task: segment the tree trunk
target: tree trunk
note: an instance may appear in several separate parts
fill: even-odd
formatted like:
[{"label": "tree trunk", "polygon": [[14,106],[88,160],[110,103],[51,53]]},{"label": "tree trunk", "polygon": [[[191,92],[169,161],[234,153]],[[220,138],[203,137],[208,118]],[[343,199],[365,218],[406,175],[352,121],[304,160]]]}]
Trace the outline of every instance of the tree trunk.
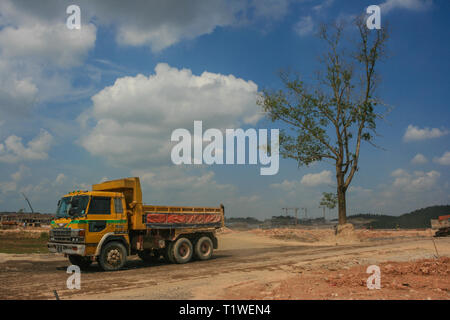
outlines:
[{"label": "tree trunk", "polygon": [[337,176],[337,187],[338,205],[338,209],[339,225],[347,224],[345,223],[347,222],[346,215],[346,190],[344,186],[344,176],[342,173],[338,173]]},{"label": "tree trunk", "polygon": [[347,221],[346,216],[346,192],[341,189],[342,190],[338,191],[338,204],[339,220],[339,224],[341,225],[346,224]]}]

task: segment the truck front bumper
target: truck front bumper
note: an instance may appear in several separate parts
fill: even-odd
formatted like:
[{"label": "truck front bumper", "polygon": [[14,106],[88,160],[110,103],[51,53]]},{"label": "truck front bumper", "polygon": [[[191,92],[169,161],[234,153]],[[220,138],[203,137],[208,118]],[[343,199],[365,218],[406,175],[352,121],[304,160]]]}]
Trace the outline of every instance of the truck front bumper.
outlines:
[{"label": "truck front bumper", "polygon": [[79,244],[61,243],[57,243],[49,242],[47,245],[49,251],[53,253],[61,253],[75,255],[79,255],[84,256],[85,254],[85,250],[86,246],[84,245]]}]

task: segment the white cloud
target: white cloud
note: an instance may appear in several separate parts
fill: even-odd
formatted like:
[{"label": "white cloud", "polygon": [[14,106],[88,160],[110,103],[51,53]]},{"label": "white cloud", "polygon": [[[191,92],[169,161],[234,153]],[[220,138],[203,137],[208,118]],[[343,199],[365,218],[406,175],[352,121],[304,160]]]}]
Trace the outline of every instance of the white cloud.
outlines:
[{"label": "white cloud", "polygon": [[53,139],[52,135],[44,129],[41,129],[40,134],[28,142],[25,146],[22,142],[22,138],[14,135],[9,136],[3,143],[0,143],[0,162],[7,162],[12,163],[20,161],[29,160],[44,160],[48,158],[48,152],[52,143]]},{"label": "white cloud", "polygon": [[20,165],[19,170],[12,174],[11,175],[12,180],[17,182],[18,181],[22,180],[25,177],[30,175],[31,173],[31,169],[23,165]]},{"label": "white cloud", "polygon": [[366,188],[359,186],[350,186],[348,189],[348,193],[353,194],[361,195],[364,194],[371,194],[373,190],[371,189]]},{"label": "white cloud", "polygon": [[190,168],[175,166],[159,166],[151,169],[141,170],[132,170],[132,175],[140,177],[141,182],[145,194],[149,195],[151,198],[146,197],[147,201],[162,203],[169,203],[183,205],[193,205],[212,206],[217,206],[226,199],[236,199],[236,187],[230,184],[222,184],[216,181],[214,172],[200,168]]},{"label": "white cloud", "polygon": [[14,181],[1,181],[0,184],[0,189],[1,193],[13,192],[16,191],[17,187],[17,183]]},{"label": "white cloud", "polygon": [[332,172],[328,170],[324,170],[324,171],[314,174],[307,174],[303,176],[301,180],[301,184],[307,186],[317,186],[327,184],[331,184],[333,183],[332,178]]},{"label": "white cloud", "polygon": [[31,26],[11,27],[5,27],[0,32],[0,46],[2,56],[6,59],[31,59],[41,63],[51,63],[64,68],[80,65],[89,50],[93,48],[96,38],[96,27],[91,24],[85,25],[79,30],[69,30],[63,23],[51,25],[41,24]]},{"label": "white cloud", "polygon": [[418,127],[413,125],[409,125],[406,130],[403,139],[406,142],[416,141],[420,141],[429,139],[438,138],[449,134],[449,130],[445,129],[431,128],[424,128],[422,129]]},{"label": "white cloud", "polygon": [[433,1],[431,0],[386,0],[385,2],[380,5],[382,12],[383,13],[387,13],[394,9],[403,9],[417,11],[421,11],[427,9],[431,6]]},{"label": "white cloud", "polygon": [[22,116],[28,114],[36,102],[38,90],[36,85],[30,77],[23,77],[16,72],[12,67],[8,65],[6,61],[2,61],[0,56],[0,117],[5,118],[12,115],[17,116]]},{"label": "white cloud", "polygon": [[161,62],[155,69],[155,74],[148,77],[141,75],[117,79],[114,85],[105,88],[92,98],[93,106],[88,115],[81,116],[86,121],[91,117],[95,122],[94,128],[81,138],[81,145],[93,154],[106,157],[114,164],[162,164],[170,162],[171,132],[178,128],[185,128],[192,131],[194,120],[203,120],[204,131],[208,128],[233,128],[243,125],[254,125],[262,116],[256,103],[257,85],[251,81],[246,81],[233,76],[204,72],[200,76],[194,75],[190,70],[173,68]]},{"label": "white cloud", "polygon": [[253,9],[253,13],[255,17],[260,18],[269,18],[277,20],[281,18],[287,14],[291,0],[251,0],[248,4],[248,9]]},{"label": "white cloud", "polygon": [[[117,43],[129,46],[148,46],[154,51],[159,51],[185,40],[189,40],[212,33],[217,28],[221,27],[234,26],[244,23],[251,23],[264,19],[268,21],[278,20],[287,14],[292,0],[193,0],[189,1],[169,0],[162,1],[158,0],[129,0],[125,6],[122,0],[97,1],[85,0],[79,0],[75,3],[81,7],[82,29],[92,21],[99,25],[110,28],[115,34]],[[46,21],[50,24],[63,23],[66,17],[65,10],[68,4],[63,1],[53,0],[37,2],[21,0],[2,0],[0,6],[0,24],[7,25],[14,23],[33,25]]]},{"label": "white cloud", "polygon": [[15,172],[10,175],[11,179],[10,181],[0,181],[0,193],[4,193],[13,192],[17,190],[19,182],[25,178],[26,177],[31,175],[31,169],[23,165],[20,165],[19,169]]},{"label": "white cloud", "polygon": [[427,163],[428,161],[428,160],[424,155],[419,153],[419,154],[416,155],[411,161],[411,163],[418,165]]},{"label": "white cloud", "polygon": [[398,188],[408,192],[420,192],[424,191],[429,190],[436,185],[438,180],[440,176],[439,172],[433,170],[428,172],[416,171],[412,174],[402,169],[396,169],[391,175],[396,178],[393,183],[393,187]]},{"label": "white cloud", "polygon": [[101,24],[116,27],[116,39],[119,44],[133,46],[149,46],[153,51],[158,51],[184,40],[211,33],[218,27],[230,25],[235,21],[235,6],[229,5],[228,1],[218,0],[195,0],[187,2],[175,0],[166,0],[162,2],[157,0],[143,1],[133,1],[124,7],[122,0],[112,0],[107,2],[99,1],[81,1],[79,6],[96,17]]},{"label": "white cloud", "polygon": [[450,165],[450,151],[446,151],[441,157],[436,157],[432,160],[435,162],[442,165]]},{"label": "white cloud", "polygon": [[67,178],[63,173],[59,173],[56,178],[54,182],[55,185],[62,185]]},{"label": "white cloud", "polygon": [[132,171],[132,174],[140,177],[141,182],[145,184],[156,188],[169,189],[185,188],[186,186],[196,189],[206,187],[204,186],[210,187],[221,188],[213,179],[215,174],[211,171],[204,172],[199,174],[190,175],[179,167],[161,167],[152,172],[146,171]]},{"label": "white cloud", "polygon": [[44,101],[48,98],[78,93],[80,89],[74,89],[71,83],[71,74],[67,70],[72,67],[81,65],[87,54],[94,46],[96,38],[96,28],[93,24],[85,23],[80,30],[69,30],[64,23],[66,18],[64,3],[52,1],[44,2],[15,1],[5,0],[0,2],[0,117],[27,115],[31,111],[38,101]]},{"label": "white cloud", "polygon": [[332,172],[328,170],[325,170],[319,173],[315,173],[305,174],[300,181],[294,180],[285,180],[280,183],[275,183],[270,185],[271,188],[278,189],[288,192],[294,192],[298,191],[301,185],[308,187],[312,187],[329,184],[327,185],[333,184],[332,176]]},{"label": "white cloud", "polygon": [[303,16],[294,26],[294,30],[298,35],[302,37],[308,35],[312,33],[314,29],[314,24],[313,20],[311,16]]},{"label": "white cloud", "polygon": [[325,0],[320,4],[313,7],[313,10],[317,12],[319,12],[323,10],[324,9],[328,8],[333,5],[334,1],[335,0]]},{"label": "white cloud", "polygon": [[284,180],[283,182],[279,183],[275,183],[270,185],[271,187],[276,189],[280,189],[284,191],[292,191],[298,187],[298,181],[296,181]]},{"label": "white cloud", "polygon": [[394,170],[391,174],[391,176],[395,177],[399,177],[403,176],[408,175],[407,171],[403,169],[398,169]]}]

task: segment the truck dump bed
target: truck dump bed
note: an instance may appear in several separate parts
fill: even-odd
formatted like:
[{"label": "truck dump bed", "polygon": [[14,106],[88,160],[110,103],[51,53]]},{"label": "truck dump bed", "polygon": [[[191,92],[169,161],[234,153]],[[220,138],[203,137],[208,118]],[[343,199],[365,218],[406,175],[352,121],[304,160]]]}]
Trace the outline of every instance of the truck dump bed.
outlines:
[{"label": "truck dump bed", "polygon": [[219,208],[195,207],[182,207],[160,206],[153,206],[143,205],[144,215],[144,222],[148,228],[185,228],[208,227],[219,228],[224,226],[224,218],[223,207]]},{"label": "truck dump bed", "polygon": [[92,186],[92,191],[103,191],[120,192],[124,194],[127,207],[131,214],[129,217],[130,226],[132,230],[141,230],[150,228],[159,229],[196,228],[219,228],[224,226],[224,206],[215,208],[207,207],[188,207],[166,206],[144,205],[142,201],[142,194],[139,177],[135,177],[103,182]]}]

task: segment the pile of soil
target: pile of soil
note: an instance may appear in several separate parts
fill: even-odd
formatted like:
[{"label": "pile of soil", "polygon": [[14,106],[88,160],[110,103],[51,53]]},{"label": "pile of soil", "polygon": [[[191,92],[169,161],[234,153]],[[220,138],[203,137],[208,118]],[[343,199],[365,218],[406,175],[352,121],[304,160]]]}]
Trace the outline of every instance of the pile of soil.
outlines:
[{"label": "pile of soil", "polygon": [[237,289],[230,288],[224,298],[229,299],[293,299],[297,300],[320,299],[401,299],[450,299],[450,258],[442,257],[438,259],[426,259],[408,262],[388,262],[379,264],[381,271],[381,288],[372,290],[367,288],[367,280],[371,274],[366,273],[368,266],[357,266],[330,272],[327,268],[299,274],[298,276],[290,277],[286,280],[259,285],[254,283],[248,286]]},{"label": "pile of soil", "polygon": [[336,226],[336,241],[339,242],[355,242],[359,241],[359,237],[355,231],[353,224],[349,223],[345,224]]},{"label": "pile of soil", "polygon": [[322,242],[326,244],[332,243],[345,244],[379,240],[387,240],[397,238],[418,238],[416,237],[428,238],[432,235],[429,229],[425,230],[406,230],[402,229],[398,230],[378,230],[354,229],[353,224],[346,224],[342,226],[336,226],[336,228],[322,229],[290,228],[256,229],[249,231],[255,234],[268,237],[279,240],[295,241],[307,243],[317,243]]},{"label": "pile of soil", "polygon": [[334,240],[334,235],[333,230],[329,229],[319,229],[315,230],[301,229],[291,229],[275,228],[273,229],[268,229],[264,230],[260,229],[252,230],[252,233],[280,240],[287,240],[311,243],[322,241],[329,241]]},{"label": "pile of soil", "polygon": [[[439,259],[429,259],[412,262],[393,262],[385,263],[380,265],[382,282],[381,287],[384,288],[403,289],[420,288],[426,287],[422,284],[433,278],[428,276],[434,276],[444,281],[433,282],[439,289],[449,293],[450,287],[450,280],[446,279],[450,272],[450,257],[442,257]],[[327,278],[327,282],[332,286],[340,287],[359,286],[366,287],[368,275],[364,269],[358,268],[354,274],[348,273],[340,273]]]},{"label": "pile of soil", "polygon": [[224,226],[224,227],[221,228],[216,231],[217,234],[227,234],[235,232],[229,228]]}]

